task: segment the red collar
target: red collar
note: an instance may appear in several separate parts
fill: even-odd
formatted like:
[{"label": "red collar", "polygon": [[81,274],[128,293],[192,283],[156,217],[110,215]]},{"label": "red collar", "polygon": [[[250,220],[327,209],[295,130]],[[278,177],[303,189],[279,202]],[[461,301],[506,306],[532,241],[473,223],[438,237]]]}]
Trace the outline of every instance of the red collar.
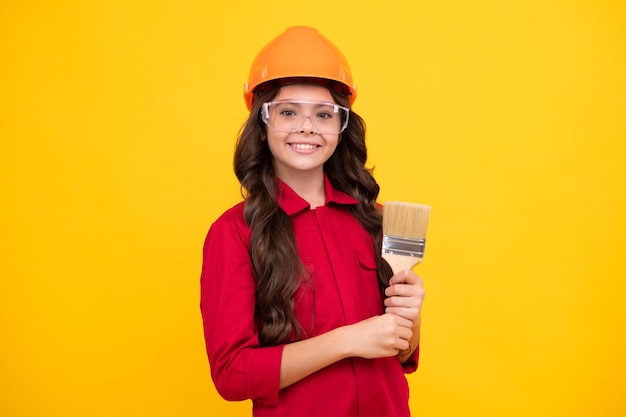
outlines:
[{"label": "red collar", "polygon": [[[282,210],[286,212],[287,215],[291,216],[302,211],[310,209],[309,203],[301,197],[285,183],[277,177],[276,179],[277,185],[277,195],[278,203]],[[350,205],[359,204],[358,200],[341,191],[334,189],[325,173],[324,176],[324,183],[326,199],[325,204],[334,203],[344,205]]]}]

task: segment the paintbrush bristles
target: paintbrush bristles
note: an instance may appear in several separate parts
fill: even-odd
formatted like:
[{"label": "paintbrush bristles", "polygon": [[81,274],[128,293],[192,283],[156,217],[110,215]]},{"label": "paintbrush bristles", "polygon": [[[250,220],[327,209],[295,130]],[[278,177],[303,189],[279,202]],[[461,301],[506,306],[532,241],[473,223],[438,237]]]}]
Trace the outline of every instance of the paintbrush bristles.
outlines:
[{"label": "paintbrush bristles", "polygon": [[425,239],[431,210],[431,206],[426,205],[402,202],[385,202],[383,210],[383,232],[385,235],[415,239]]}]

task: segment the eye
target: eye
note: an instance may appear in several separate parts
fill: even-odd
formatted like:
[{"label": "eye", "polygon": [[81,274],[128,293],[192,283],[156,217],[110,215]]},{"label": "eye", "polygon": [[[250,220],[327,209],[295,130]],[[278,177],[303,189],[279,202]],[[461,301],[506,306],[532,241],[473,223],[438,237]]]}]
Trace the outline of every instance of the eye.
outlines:
[{"label": "eye", "polygon": [[332,119],[333,117],[333,115],[329,112],[321,112],[317,113],[317,118],[324,119]]},{"label": "eye", "polygon": [[296,115],[296,114],[293,110],[289,109],[284,109],[280,111],[280,115],[283,116],[288,117],[292,117]]}]

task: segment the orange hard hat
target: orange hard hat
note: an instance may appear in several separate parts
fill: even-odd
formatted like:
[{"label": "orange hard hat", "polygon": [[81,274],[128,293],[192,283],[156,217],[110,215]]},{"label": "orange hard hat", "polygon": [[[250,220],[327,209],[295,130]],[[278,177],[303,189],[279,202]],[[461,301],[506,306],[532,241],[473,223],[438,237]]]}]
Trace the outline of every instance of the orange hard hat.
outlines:
[{"label": "orange hard hat", "polygon": [[353,83],[352,76],[348,62],[342,53],[332,42],[322,35],[314,28],[302,26],[291,27],[268,43],[257,55],[252,64],[248,80],[244,87],[244,98],[249,111],[255,94],[260,92],[264,86],[272,86],[304,79],[313,79],[348,96],[351,105],[356,97],[356,87]]}]

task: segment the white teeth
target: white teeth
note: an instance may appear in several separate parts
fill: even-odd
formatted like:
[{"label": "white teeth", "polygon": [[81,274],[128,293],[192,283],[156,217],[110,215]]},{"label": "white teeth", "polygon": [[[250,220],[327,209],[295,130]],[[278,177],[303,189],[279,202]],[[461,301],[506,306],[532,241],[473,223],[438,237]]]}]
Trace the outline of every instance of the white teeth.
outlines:
[{"label": "white teeth", "polygon": [[316,145],[308,144],[291,144],[291,146],[297,149],[306,150],[311,150],[316,148],[317,147]]}]

